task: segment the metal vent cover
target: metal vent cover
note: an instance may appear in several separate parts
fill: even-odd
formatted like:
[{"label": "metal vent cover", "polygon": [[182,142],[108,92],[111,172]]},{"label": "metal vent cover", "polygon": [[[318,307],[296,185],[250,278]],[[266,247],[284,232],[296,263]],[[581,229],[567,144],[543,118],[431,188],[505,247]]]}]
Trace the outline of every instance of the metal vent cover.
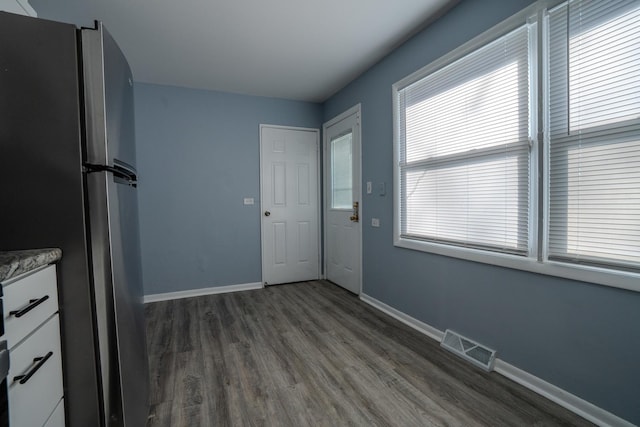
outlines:
[{"label": "metal vent cover", "polygon": [[488,348],[468,338],[464,337],[457,333],[447,329],[441,343],[442,347],[488,372],[493,370],[496,353],[496,351]]}]

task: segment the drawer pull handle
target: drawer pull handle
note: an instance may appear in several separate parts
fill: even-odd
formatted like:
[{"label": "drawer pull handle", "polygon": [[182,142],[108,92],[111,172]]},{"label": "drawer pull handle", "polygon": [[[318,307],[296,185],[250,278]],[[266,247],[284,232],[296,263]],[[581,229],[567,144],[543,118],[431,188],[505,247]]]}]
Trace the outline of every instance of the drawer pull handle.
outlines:
[{"label": "drawer pull handle", "polygon": [[37,364],[27,373],[23,375],[14,376],[13,381],[19,381],[20,384],[24,384],[40,369],[53,354],[50,350],[44,357],[37,357],[33,359],[33,362]]},{"label": "drawer pull handle", "polygon": [[49,299],[49,298],[48,294],[38,299],[32,299],[29,301],[29,305],[24,308],[20,310],[9,311],[11,312],[9,314],[14,316],[17,318],[21,317],[36,307],[44,302]]}]

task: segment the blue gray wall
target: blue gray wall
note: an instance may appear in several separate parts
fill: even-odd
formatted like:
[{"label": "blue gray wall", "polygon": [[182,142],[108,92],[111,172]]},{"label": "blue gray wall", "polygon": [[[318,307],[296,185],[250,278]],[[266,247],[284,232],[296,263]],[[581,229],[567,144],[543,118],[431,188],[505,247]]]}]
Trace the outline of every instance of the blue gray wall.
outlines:
[{"label": "blue gray wall", "polygon": [[[364,293],[441,330],[450,328],[498,350],[498,356],[508,362],[636,424],[640,424],[640,293],[513,270],[393,247],[393,195],[388,191],[384,198],[375,194],[363,196],[363,233]],[[324,103],[324,120],[328,120],[357,103],[362,103],[363,182],[384,183],[392,189],[392,84],[529,5],[531,1],[468,0],[463,2]],[[371,217],[380,218],[381,228],[370,228]]]},{"label": "blue gray wall", "polygon": [[[320,128],[322,121],[321,105],[317,104],[147,84],[135,84],[135,92],[138,171],[140,178],[139,190],[140,232],[145,295],[218,286],[261,282],[259,155],[259,124],[268,124]],[[255,205],[242,205],[245,197],[254,197]]]}]

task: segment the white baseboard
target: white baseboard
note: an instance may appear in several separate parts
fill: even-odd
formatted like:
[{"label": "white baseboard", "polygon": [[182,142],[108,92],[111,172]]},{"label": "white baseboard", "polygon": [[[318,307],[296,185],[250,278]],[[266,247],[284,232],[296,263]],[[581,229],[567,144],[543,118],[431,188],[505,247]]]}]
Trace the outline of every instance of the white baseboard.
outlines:
[{"label": "white baseboard", "polygon": [[599,426],[608,427],[635,427],[633,424],[605,410],[568,392],[531,374],[516,367],[500,359],[496,359],[494,369],[498,373],[527,388],[537,393]]},{"label": "white baseboard", "polygon": [[410,316],[382,302],[363,293],[360,294],[360,299],[364,302],[385,313],[437,341],[441,342],[445,333],[437,329]]},{"label": "white baseboard", "polygon": [[257,282],[253,283],[241,284],[204,288],[182,291],[145,295],[143,301],[145,304],[147,303],[178,299],[223,293],[235,292],[242,291],[259,289],[263,288],[262,282]]},{"label": "white baseboard", "polygon": [[[560,388],[514,366],[498,358],[495,361],[494,371],[498,373],[569,410],[595,424],[604,427],[634,427],[633,424],[603,409]],[[437,341],[441,342],[445,333],[365,294],[361,294],[360,299],[364,302]]]}]

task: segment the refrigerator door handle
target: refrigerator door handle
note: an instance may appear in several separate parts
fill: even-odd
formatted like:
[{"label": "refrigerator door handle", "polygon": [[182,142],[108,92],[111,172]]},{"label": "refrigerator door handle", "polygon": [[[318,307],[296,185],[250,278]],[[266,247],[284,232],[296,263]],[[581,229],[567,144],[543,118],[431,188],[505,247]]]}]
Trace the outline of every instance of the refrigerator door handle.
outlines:
[{"label": "refrigerator door handle", "polygon": [[105,171],[113,174],[115,178],[125,181],[129,185],[133,187],[137,187],[137,177],[135,173],[131,170],[127,168],[117,165],[112,166],[104,165],[98,165],[85,163],[84,166],[85,171],[88,173]]}]

